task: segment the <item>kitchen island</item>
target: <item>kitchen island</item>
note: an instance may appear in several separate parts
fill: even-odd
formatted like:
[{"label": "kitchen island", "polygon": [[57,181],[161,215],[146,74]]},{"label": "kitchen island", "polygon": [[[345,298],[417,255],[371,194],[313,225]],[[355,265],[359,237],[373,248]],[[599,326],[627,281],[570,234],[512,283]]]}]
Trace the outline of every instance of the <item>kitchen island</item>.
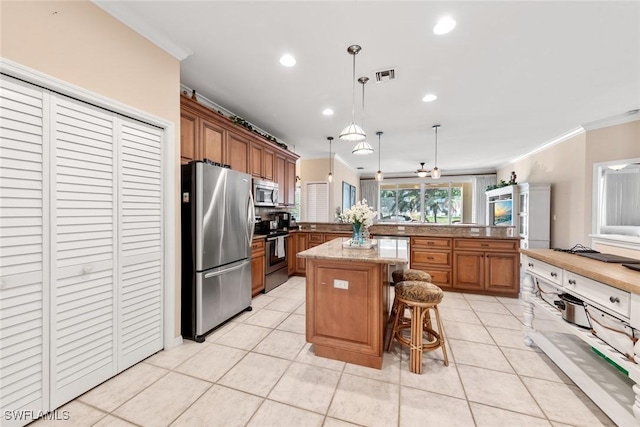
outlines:
[{"label": "kitchen island", "polygon": [[343,246],[350,240],[346,238],[338,238],[298,253],[297,257],[306,259],[306,341],[314,344],[315,355],[370,367],[381,369],[385,334],[390,301],[389,272],[391,266],[401,267],[409,263],[407,240],[391,238],[376,239],[377,246],[371,249],[352,248]]}]

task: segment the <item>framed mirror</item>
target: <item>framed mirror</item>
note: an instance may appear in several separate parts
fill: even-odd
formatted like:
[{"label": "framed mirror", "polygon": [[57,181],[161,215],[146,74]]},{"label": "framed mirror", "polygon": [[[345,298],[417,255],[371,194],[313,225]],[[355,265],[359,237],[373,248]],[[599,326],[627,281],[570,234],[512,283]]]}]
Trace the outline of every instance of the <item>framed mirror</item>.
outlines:
[{"label": "framed mirror", "polygon": [[592,227],[593,234],[603,238],[640,245],[640,158],[632,158],[594,164]]}]

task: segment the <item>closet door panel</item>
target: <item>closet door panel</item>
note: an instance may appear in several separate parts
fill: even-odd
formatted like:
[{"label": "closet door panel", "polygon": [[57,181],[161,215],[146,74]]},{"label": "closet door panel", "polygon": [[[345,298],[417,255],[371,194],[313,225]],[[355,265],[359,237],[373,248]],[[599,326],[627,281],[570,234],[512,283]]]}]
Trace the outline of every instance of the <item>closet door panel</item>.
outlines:
[{"label": "closet door panel", "polygon": [[3,426],[23,425],[30,420],[20,422],[4,417],[6,411],[33,411],[37,413],[45,409],[48,397],[45,388],[47,374],[48,354],[44,318],[47,314],[44,276],[47,270],[46,256],[47,228],[43,220],[46,216],[46,197],[43,177],[47,169],[45,163],[46,147],[43,143],[46,133],[43,118],[47,111],[45,103],[46,97],[42,90],[6,76],[0,76],[0,411]]},{"label": "closet door panel", "polygon": [[51,299],[52,304],[51,369],[51,407],[55,408],[105,380],[116,373],[115,349],[115,270],[114,253],[117,239],[115,222],[116,194],[114,190],[116,158],[114,152],[113,114],[93,106],[62,97],[52,97],[52,138],[54,150],[52,154],[55,165],[52,175],[52,212],[54,216],[52,250],[52,279],[54,284]]},{"label": "closet door panel", "polygon": [[162,329],[162,196],[161,152],[162,130],[145,124],[119,117],[119,129],[121,151],[120,186],[120,232],[121,238],[119,251],[122,261],[120,273],[118,335],[118,369],[123,370],[163,348]]}]

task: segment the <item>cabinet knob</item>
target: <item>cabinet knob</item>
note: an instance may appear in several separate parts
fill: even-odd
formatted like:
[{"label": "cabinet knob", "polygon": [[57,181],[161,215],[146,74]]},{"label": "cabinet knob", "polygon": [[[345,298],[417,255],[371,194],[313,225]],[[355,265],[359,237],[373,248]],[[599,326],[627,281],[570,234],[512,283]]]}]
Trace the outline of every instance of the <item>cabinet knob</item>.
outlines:
[{"label": "cabinet knob", "polygon": [[610,296],[609,299],[611,303],[620,303],[620,301],[619,297]]},{"label": "cabinet knob", "polygon": [[551,277],[555,277],[553,278],[557,277],[557,273],[553,272],[550,273]]},{"label": "cabinet knob", "polygon": [[532,267],[535,265],[532,263],[528,263],[528,267]]},{"label": "cabinet knob", "polygon": [[569,284],[574,285],[576,284],[576,281],[572,279],[569,279],[568,282]]}]

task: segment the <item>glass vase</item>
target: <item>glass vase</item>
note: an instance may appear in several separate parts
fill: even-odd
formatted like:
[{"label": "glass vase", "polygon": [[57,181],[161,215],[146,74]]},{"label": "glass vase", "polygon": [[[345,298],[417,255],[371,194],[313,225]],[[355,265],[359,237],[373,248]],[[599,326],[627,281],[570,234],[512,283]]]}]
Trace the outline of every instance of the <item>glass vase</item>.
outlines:
[{"label": "glass vase", "polygon": [[352,236],[352,244],[358,245],[362,245],[364,242],[363,233],[362,235],[363,227],[362,223],[357,223],[357,222],[352,224],[353,231]]}]

